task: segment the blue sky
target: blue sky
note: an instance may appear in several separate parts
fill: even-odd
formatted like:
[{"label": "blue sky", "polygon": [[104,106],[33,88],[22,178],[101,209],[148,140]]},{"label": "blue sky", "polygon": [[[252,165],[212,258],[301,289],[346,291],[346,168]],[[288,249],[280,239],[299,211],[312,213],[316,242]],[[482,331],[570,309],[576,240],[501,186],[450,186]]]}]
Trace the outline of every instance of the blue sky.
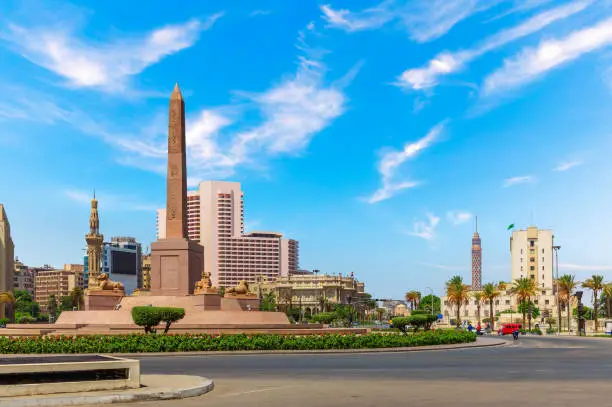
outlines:
[{"label": "blue sky", "polygon": [[165,205],[166,106],[175,81],[181,84],[187,107],[189,181],[220,179],[240,181],[245,189],[247,228],[278,230],[300,241],[302,267],[332,273],[355,273],[375,296],[401,298],[408,289],[441,291],[449,275],[461,274],[470,282],[470,249],[474,215],[478,215],[483,247],[483,280],[509,279],[509,224],[553,228],[561,248],[561,272],[574,272],[579,279],[594,273],[612,275],[612,254],[609,243],[612,174],[608,157],[612,144],[612,1],[501,0],[277,1],[188,2],[108,1],[3,1],[0,5],[0,196],[12,225],[17,255],[28,264],[81,262],[88,223],[89,200],[94,187],[100,202],[101,229],[106,236],[133,235],[146,245],[155,239],[155,208]]}]

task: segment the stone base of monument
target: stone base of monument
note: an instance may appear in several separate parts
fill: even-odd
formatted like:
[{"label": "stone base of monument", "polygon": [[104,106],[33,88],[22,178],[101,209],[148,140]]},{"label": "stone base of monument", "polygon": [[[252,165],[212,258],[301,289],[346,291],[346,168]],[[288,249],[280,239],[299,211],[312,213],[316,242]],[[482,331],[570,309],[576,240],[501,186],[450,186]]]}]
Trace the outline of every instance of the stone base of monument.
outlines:
[{"label": "stone base of monument", "polygon": [[202,293],[195,294],[191,297],[193,305],[196,310],[221,310],[221,296],[216,292],[200,292]]},{"label": "stone base of monument", "polygon": [[247,295],[226,295],[225,298],[232,300],[237,300],[238,303],[243,311],[259,311],[260,303],[260,299],[255,295],[245,294]]},{"label": "stone base of monument", "polygon": [[0,358],[0,397],[42,395],[47,394],[80,392],[104,390],[135,389],[140,387],[140,365],[138,360],[125,359],[107,356],[91,355],[79,356],[20,357],[10,357]]},{"label": "stone base of monument", "polygon": [[196,282],[200,280],[204,266],[204,247],[197,242],[184,239],[162,239],[151,244],[151,286],[150,291],[152,296],[174,296],[187,295],[192,293]]},{"label": "stone base of monument", "polygon": [[124,292],[120,291],[112,290],[101,290],[97,291],[90,291],[84,296],[84,300],[85,310],[88,311],[115,310],[117,306],[125,296]]}]

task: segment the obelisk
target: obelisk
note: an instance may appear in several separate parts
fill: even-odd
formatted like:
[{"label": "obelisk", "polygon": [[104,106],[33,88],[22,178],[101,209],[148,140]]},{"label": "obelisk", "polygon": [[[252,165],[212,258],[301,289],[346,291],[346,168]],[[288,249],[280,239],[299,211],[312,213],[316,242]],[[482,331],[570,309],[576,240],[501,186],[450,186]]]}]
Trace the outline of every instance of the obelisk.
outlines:
[{"label": "obelisk", "polygon": [[177,83],[170,98],[168,134],[168,142],[166,228],[166,237],[151,244],[151,295],[187,295],[193,293],[195,284],[200,279],[203,272],[204,258],[204,248],[197,242],[188,240],[187,227],[187,183],[185,117],[185,104],[179,87]]}]

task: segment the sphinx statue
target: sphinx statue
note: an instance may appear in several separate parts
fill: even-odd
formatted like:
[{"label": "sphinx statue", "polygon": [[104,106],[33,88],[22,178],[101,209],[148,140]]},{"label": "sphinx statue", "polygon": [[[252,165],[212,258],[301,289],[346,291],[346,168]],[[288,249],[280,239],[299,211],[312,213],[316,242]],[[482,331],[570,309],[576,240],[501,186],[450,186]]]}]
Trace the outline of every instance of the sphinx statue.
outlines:
[{"label": "sphinx statue", "polygon": [[194,288],[194,294],[208,294],[212,293],[217,294],[218,290],[212,286],[211,276],[211,272],[203,272],[201,280],[197,281]]},{"label": "sphinx statue", "polygon": [[96,277],[96,283],[94,287],[90,287],[90,290],[99,291],[119,291],[124,292],[124,285],[119,282],[113,282],[110,278],[107,273],[102,273]]},{"label": "sphinx statue", "polygon": [[233,287],[230,288],[226,290],[226,296],[230,297],[231,296],[256,296],[255,294],[250,292],[248,282],[245,280],[241,280],[237,286]]}]

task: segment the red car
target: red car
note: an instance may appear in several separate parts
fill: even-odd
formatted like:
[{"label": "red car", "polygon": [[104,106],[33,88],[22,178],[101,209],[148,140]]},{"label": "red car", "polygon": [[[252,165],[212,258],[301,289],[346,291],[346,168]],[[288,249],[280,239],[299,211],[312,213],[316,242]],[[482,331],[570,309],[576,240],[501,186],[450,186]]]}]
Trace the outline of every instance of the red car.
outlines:
[{"label": "red car", "polygon": [[516,330],[520,330],[523,326],[520,324],[512,324],[508,323],[510,324],[503,324],[501,328],[498,331],[498,335],[502,335],[511,334]]}]

